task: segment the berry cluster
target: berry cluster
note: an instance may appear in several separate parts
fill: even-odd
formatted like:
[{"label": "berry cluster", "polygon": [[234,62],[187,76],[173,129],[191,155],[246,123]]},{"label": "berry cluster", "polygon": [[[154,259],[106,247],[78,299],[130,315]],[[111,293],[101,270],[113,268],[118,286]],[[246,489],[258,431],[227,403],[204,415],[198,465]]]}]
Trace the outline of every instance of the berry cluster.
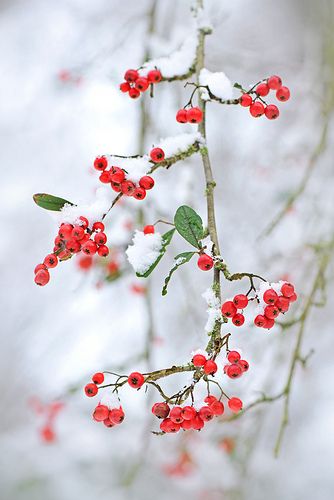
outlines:
[{"label": "berry cluster", "polygon": [[214,360],[210,359],[208,360],[205,354],[203,353],[198,352],[193,355],[192,361],[193,365],[197,368],[203,368],[204,373],[207,375],[213,375],[217,372],[218,368],[217,364]]},{"label": "berry cluster", "polygon": [[197,124],[201,122],[203,118],[203,114],[202,110],[198,107],[191,107],[188,109],[183,108],[178,110],[176,116],[176,121],[180,123],[190,123]]},{"label": "berry cluster", "polygon": [[[272,120],[278,118],[279,114],[279,110],[277,106],[273,104],[267,105],[263,98],[269,94],[270,90],[276,91],[276,98],[281,102],[287,101],[290,97],[290,91],[288,87],[282,85],[282,80],[278,75],[273,75],[256,86],[254,90],[252,89],[248,92],[243,93],[239,101],[242,107],[248,107],[251,115],[256,118],[261,116],[264,114],[268,119]],[[255,94],[254,99],[251,94]]]},{"label": "berry cluster", "polygon": [[[204,400],[205,404],[198,410],[193,406],[173,406],[171,409],[167,402],[158,402],[153,405],[152,412],[158,419],[163,419],[160,425],[161,431],[165,433],[175,433],[181,430],[189,430],[191,429],[200,431],[206,423],[210,421],[215,417],[223,415],[225,409],[224,404],[213,395],[208,395]],[[237,413],[241,410],[243,405],[241,399],[234,397],[228,399],[228,406],[233,413]]]},{"label": "berry cluster", "polygon": [[37,265],[35,269],[35,283],[41,286],[46,285],[50,279],[49,269],[56,267],[59,261],[67,260],[75,254],[82,252],[87,255],[91,256],[97,253],[100,257],[105,257],[109,254],[109,250],[106,245],[107,237],[104,231],[105,228],[103,223],[98,221],[93,224],[91,230],[89,227],[89,220],[81,215],[77,220],[75,224],[66,223],[62,223],[59,228],[58,234],[55,239],[53,253],[47,255],[42,263]]},{"label": "berry cluster", "polygon": [[247,307],[249,302],[247,296],[243,294],[238,294],[232,299],[234,300],[229,300],[224,303],[221,308],[222,315],[226,318],[231,318],[234,325],[237,326],[241,326],[244,324],[245,318],[242,312],[238,312],[238,310],[242,310]]},{"label": "berry cluster", "polygon": [[32,397],[29,401],[29,405],[36,414],[36,415],[41,416],[43,420],[43,424],[39,431],[39,435],[43,442],[48,443],[54,442],[56,438],[55,426],[55,422],[56,418],[60,412],[64,407],[64,403],[60,401],[55,401],[45,404],[40,401],[38,397]]},{"label": "berry cluster", "polygon": [[130,69],[125,72],[124,77],[124,82],[120,84],[120,89],[123,93],[127,93],[133,99],[137,98],[151,86],[161,81],[162,77],[160,70],[156,69],[152,70],[148,72],[146,77],[140,75],[138,70]]},{"label": "berry cluster", "polygon": [[92,415],[93,419],[98,422],[102,422],[107,427],[113,427],[118,424],[122,423],[125,417],[124,411],[121,406],[117,408],[110,408],[109,406],[99,403],[95,408]]},{"label": "berry cluster", "polygon": [[229,363],[224,366],[224,372],[228,377],[233,379],[241,377],[244,372],[248,371],[249,367],[249,363],[245,360],[241,359],[240,353],[236,351],[230,351],[227,356],[227,359]]}]

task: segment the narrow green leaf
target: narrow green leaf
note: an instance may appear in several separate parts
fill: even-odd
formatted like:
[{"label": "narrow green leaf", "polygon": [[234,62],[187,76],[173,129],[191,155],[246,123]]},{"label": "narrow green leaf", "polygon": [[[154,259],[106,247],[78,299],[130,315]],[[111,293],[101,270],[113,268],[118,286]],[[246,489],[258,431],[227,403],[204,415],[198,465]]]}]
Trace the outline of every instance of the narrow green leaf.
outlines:
[{"label": "narrow green leaf", "polygon": [[175,228],[173,228],[173,229],[169,231],[162,236],[162,245],[159,256],[158,257],[145,273],[141,274],[137,273],[135,274],[139,277],[148,277],[155,268],[162,258],[166,251],[167,247],[170,243],[174,234],[175,230]]},{"label": "narrow green leaf", "polygon": [[165,279],[165,283],[162,290],[162,294],[163,296],[167,294],[167,288],[172,275],[180,266],[190,261],[193,256],[193,255],[198,252],[185,252],[178,255],[174,258],[175,262],[174,266],[173,267],[170,271],[168,275]]},{"label": "narrow green leaf", "polygon": [[239,83],[235,82],[233,86],[235,88],[242,90],[243,88]]},{"label": "narrow green leaf", "polygon": [[184,205],[177,209],[175,214],[174,221],[176,229],[181,236],[192,245],[200,250],[201,246],[200,240],[203,239],[204,232],[202,219],[191,207]]},{"label": "narrow green leaf", "polygon": [[73,203],[69,201],[59,197],[56,197],[52,195],[44,193],[38,193],[34,195],[33,194],[33,199],[36,204],[42,208],[53,211],[59,211],[63,208],[65,204],[74,205]]}]

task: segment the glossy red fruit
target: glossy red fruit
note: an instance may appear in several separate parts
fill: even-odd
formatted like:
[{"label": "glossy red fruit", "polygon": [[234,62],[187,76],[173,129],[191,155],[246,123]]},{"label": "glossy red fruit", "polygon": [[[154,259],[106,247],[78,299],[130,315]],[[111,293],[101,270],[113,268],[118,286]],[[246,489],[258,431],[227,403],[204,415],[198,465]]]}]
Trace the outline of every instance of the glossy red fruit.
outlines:
[{"label": "glossy red fruit", "polygon": [[104,374],[101,372],[96,372],[92,377],[92,381],[97,385],[102,384],[104,381]]},{"label": "glossy red fruit", "polygon": [[279,113],[280,115],[278,107],[276,105],[270,104],[265,109],[265,115],[268,119],[273,120],[279,117]]},{"label": "glossy red fruit", "polygon": [[213,395],[208,395],[204,400],[204,402],[210,405],[211,404],[216,401],[217,401],[217,398]]},{"label": "glossy red fruit", "polygon": [[233,413],[237,413],[241,410],[242,410],[243,405],[242,401],[238,398],[237,397],[233,397],[228,400],[228,405],[231,410]]},{"label": "glossy red fruit", "polygon": [[284,283],[281,288],[281,292],[283,296],[288,298],[292,296],[295,292],[294,286],[290,283]]},{"label": "glossy red fruit", "polygon": [[161,431],[165,432],[166,433],[175,433],[179,431],[181,427],[180,424],[175,423],[168,417],[161,422],[160,427]]},{"label": "glossy red fruit", "polygon": [[232,301],[227,301],[222,305],[221,309],[223,316],[228,317],[228,318],[232,317],[237,313],[237,309],[235,305]]},{"label": "glossy red fruit", "polygon": [[239,364],[244,372],[248,371],[249,367],[249,363],[245,360],[241,360],[240,359]]},{"label": "glossy red fruit", "polygon": [[293,293],[289,298],[290,302],[294,302],[296,301],[298,297],[296,293]]},{"label": "glossy red fruit", "polygon": [[113,425],[110,420],[108,419],[110,418],[108,418],[104,420],[103,423],[105,426],[109,428],[114,427],[114,423]]},{"label": "glossy red fruit", "polygon": [[97,385],[93,383],[90,383],[86,385],[84,389],[85,393],[88,397],[92,397],[96,395],[98,393],[98,389]]},{"label": "glossy red fruit", "polygon": [[249,107],[253,102],[253,100],[250,94],[244,93],[240,98],[239,103],[240,101],[241,106],[245,107]]},{"label": "glossy red fruit", "polygon": [[137,372],[133,372],[129,375],[128,379],[128,383],[131,387],[136,388],[140,388],[144,384],[145,380],[144,376],[141,373]]},{"label": "glossy red fruit", "polygon": [[288,311],[290,304],[290,299],[286,297],[282,296],[280,298],[279,296],[275,302],[275,305],[279,311],[283,313]]},{"label": "glossy red fruit", "polygon": [[172,408],[169,414],[169,418],[170,418],[172,422],[179,424],[183,421],[182,410],[182,408],[178,406],[176,406]]},{"label": "glossy red fruit", "polygon": [[71,237],[73,226],[72,224],[64,223],[63,225],[62,223],[59,229],[58,234],[61,239],[66,240]]},{"label": "glossy red fruit", "polygon": [[204,368],[204,372],[208,375],[212,375],[217,372],[218,368],[218,367],[215,361],[211,360],[208,360],[204,365],[203,370]]},{"label": "glossy red fruit", "polygon": [[140,187],[146,189],[144,190],[149,190],[153,188],[155,183],[153,178],[149,176],[143,176],[139,181],[139,185]]},{"label": "glossy red fruit", "polygon": [[36,284],[40,286],[44,286],[48,283],[50,279],[50,275],[47,269],[41,269],[37,271],[37,272],[34,280]]},{"label": "glossy red fruit", "polygon": [[135,187],[134,183],[131,181],[123,181],[120,186],[121,186],[121,190],[124,195],[128,196],[132,196],[136,188]]},{"label": "glossy red fruit", "polygon": [[245,319],[244,315],[240,313],[236,313],[232,318],[232,321],[235,326],[242,326],[244,324],[245,320]]},{"label": "glossy red fruit", "polygon": [[43,262],[46,267],[48,268],[52,268],[56,267],[58,263],[58,259],[56,255],[54,254],[50,254],[46,256]]},{"label": "glossy red fruit", "polygon": [[242,294],[239,294],[234,297],[233,302],[237,309],[244,309],[248,304],[248,298],[246,295]]},{"label": "glossy red fruit", "polygon": [[269,319],[274,319],[279,315],[279,311],[278,308],[274,305],[269,305],[265,307],[264,312],[265,317]]},{"label": "glossy red fruit", "polygon": [[95,221],[92,227],[92,231],[98,232],[96,231],[102,231],[102,233],[105,229],[105,224],[104,226],[103,222],[97,221],[96,223]]},{"label": "glossy red fruit", "polygon": [[250,106],[250,114],[254,117],[259,117],[263,115],[265,111],[264,105],[261,102],[257,101]]},{"label": "glossy red fruit", "polygon": [[164,151],[160,148],[156,147],[158,148],[153,148],[150,152],[150,156],[151,160],[155,163],[158,163],[164,161],[165,157],[165,155]]},{"label": "glossy red fruit", "polygon": [[187,110],[187,121],[190,123],[199,123],[201,122],[203,118],[203,114],[202,110],[198,107],[194,107]]},{"label": "glossy red fruit", "polygon": [[192,429],[192,421],[190,420],[182,420],[184,421],[180,424],[182,429],[184,430],[188,430]]},{"label": "glossy red fruit", "polygon": [[242,374],[242,368],[237,364],[232,364],[227,367],[226,372],[227,376],[232,379],[240,377]]},{"label": "glossy red fruit", "polygon": [[109,409],[107,406],[100,404],[95,409],[92,416],[95,421],[101,422],[107,419],[109,415]]},{"label": "glossy red fruit", "polygon": [[139,78],[139,74],[137,70],[131,69],[130,69],[125,72],[124,79],[128,82],[134,82]]},{"label": "glossy red fruit", "polygon": [[260,83],[256,88],[255,91],[258,95],[262,97],[267,96],[270,90],[269,85],[268,87],[267,83],[263,82],[264,83]]},{"label": "glossy red fruit", "polygon": [[107,158],[103,156],[99,157],[97,157],[94,161],[94,167],[96,170],[103,171],[107,168],[108,164]]},{"label": "glossy red fruit", "polygon": [[143,231],[145,235],[149,234],[153,234],[155,233],[155,229],[153,225],[146,225],[143,230]]},{"label": "glossy red fruit", "polygon": [[278,297],[278,296],[275,290],[271,289],[269,289],[265,291],[263,295],[263,300],[266,304],[270,304],[273,305],[276,301]]},{"label": "glossy red fruit", "polygon": [[279,101],[283,102],[288,100],[290,97],[290,91],[288,87],[283,86],[277,90],[276,93],[276,97]]},{"label": "glossy red fruit", "polygon": [[95,242],[91,240],[89,240],[82,245],[82,252],[88,255],[94,255],[97,251],[97,246]]},{"label": "glossy red fruit", "polygon": [[197,264],[200,269],[204,271],[207,271],[213,268],[214,262],[212,257],[206,254],[201,254],[198,259]]},{"label": "glossy red fruit", "polygon": [[101,257],[107,257],[109,254],[109,248],[105,245],[101,245],[97,250],[98,255]]},{"label": "glossy red fruit", "polygon": [[207,360],[205,356],[206,355],[200,354],[195,354],[192,359],[194,366],[199,367],[204,366]]},{"label": "glossy red fruit", "polygon": [[105,183],[103,184],[108,184],[111,180],[111,175],[110,171],[103,171],[99,177],[100,182]]},{"label": "glossy red fruit", "polygon": [[254,320],[254,324],[258,327],[264,327],[266,323],[266,319],[264,315],[257,315]]},{"label": "glossy red fruit", "polygon": [[35,275],[39,270],[43,269],[41,270],[45,270],[48,268],[43,264],[39,264],[35,267],[34,271]]},{"label": "glossy red fruit", "polygon": [[272,90],[276,90],[280,88],[282,85],[282,81],[280,77],[276,75],[272,75],[274,76],[269,77],[267,81],[267,83],[268,87]]},{"label": "glossy red fruit", "polygon": [[183,408],[181,413],[184,420],[186,420],[190,421],[195,417],[197,413],[195,408],[191,406],[186,406]]},{"label": "glossy red fruit", "polygon": [[80,251],[81,249],[81,245],[78,241],[73,238],[70,238],[66,243],[66,249],[70,251],[72,253],[76,253]]},{"label": "glossy red fruit", "polygon": [[137,89],[141,92],[145,92],[149,86],[149,82],[147,78],[143,77],[140,77],[136,80],[135,85],[136,89]]},{"label": "glossy red fruit", "polygon": [[111,186],[114,191],[117,192],[121,192],[121,184],[117,183],[115,183],[111,182]]},{"label": "glossy red fruit", "polygon": [[188,119],[187,118],[187,110],[182,108],[177,111],[176,117],[176,121],[180,123],[187,123]]},{"label": "glossy red fruit", "polygon": [[110,182],[114,183],[119,184],[125,180],[125,172],[122,170],[121,170],[117,172],[112,174],[110,177]]},{"label": "glossy red fruit", "polygon": [[129,83],[127,82],[122,82],[120,85],[120,90],[124,93],[128,92],[130,89],[131,88]]},{"label": "glossy red fruit", "polygon": [[204,426],[204,422],[201,417],[200,417],[198,413],[191,421],[192,425],[192,428],[195,430],[201,430]]},{"label": "glossy red fruit", "polygon": [[146,191],[145,189],[141,187],[136,187],[133,193],[133,197],[136,199],[141,200],[145,198],[146,196]]},{"label": "glossy red fruit", "polygon": [[200,418],[205,422],[205,421],[209,421],[213,419],[214,415],[214,413],[211,407],[209,406],[203,406],[199,411],[198,413]]},{"label": "glossy red fruit", "polygon": [[231,363],[237,363],[241,358],[240,353],[236,351],[230,351],[227,356],[228,361]]},{"label": "glossy red fruit", "polygon": [[130,98],[135,99],[139,97],[140,96],[140,92],[139,90],[135,88],[131,88],[128,93],[130,97]]},{"label": "glossy red fruit", "polygon": [[168,404],[164,402],[159,402],[161,403],[155,403],[152,407],[152,413],[158,418],[163,418],[163,419],[167,418],[170,412],[170,408]]},{"label": "glossy red fruit", "polygon": [[84,237],[85,233],[85,228],[84,230],[83,226],[77,225],[75,225],[72,230],[71,236],[76,240],[80,240]]},{"label": "glossy red fruit", "polygon": [[263,328],[267,329],[271,329],[275,324],[275,320],[274,319],[270,319],[265,317],[265,325],[264,323]]},{"label": "glossy red fruit", "polygon": [[109,411],[109,415],[108,417],[111,423],[115,425],[122,423],[125,417],[125,415],[123,410],[120,406],[120,408],[114,408]]},{"label": "glossy red fruit", "polygon": [[162,76],[161,72],[157,69],[148,71],[147,78],[150,83],[158,83],[161,81],[162,77]]},{"label": "glossy red fruit", "polygon": [[219,416],[223,414],[224,412],[224,406],[222,402],[217,400],[216,400],[209,405],[211,409],[215,416]]},{"label": "glossy red fruit", "polygon": [[94,240],[97,245],[104,245],[107,241],[107,237],[105,233],[104,232],[100,232],[94,235]]}]

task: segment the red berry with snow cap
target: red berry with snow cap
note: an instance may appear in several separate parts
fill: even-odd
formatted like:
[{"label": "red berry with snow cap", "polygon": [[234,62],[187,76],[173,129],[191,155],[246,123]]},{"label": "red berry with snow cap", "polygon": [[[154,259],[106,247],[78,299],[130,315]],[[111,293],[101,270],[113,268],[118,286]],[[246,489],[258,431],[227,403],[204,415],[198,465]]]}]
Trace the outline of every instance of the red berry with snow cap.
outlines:
[{"label": "red berry with snow cap", "polygon": [[94,223],[92,227],[92,231],[96,231],[95,232],[99,231],[103,232],[105,228],[104,224],[103,223],[103,222],[98,221]]}]

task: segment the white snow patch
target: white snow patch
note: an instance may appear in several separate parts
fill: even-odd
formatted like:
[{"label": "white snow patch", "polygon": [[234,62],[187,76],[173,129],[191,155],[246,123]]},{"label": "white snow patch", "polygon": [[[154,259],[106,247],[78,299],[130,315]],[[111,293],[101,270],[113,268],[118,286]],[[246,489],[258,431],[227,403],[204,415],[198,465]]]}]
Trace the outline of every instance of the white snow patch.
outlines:
[{"label": "white snow patch", "polygon": [[128,246],[126,253],[128,260],[136,272],[142,274],[146,272],[159,256],[162,246],[162,237],[160,233],[148,234],[146,235],[141,231],[136,230],[133,239],[133,245]]},{"label": "white snow patch", "polygon": [[168,158],[185,151],[192,145],[196,142],[199,142],[205,145],[205,141],[200,133],[196,132],[197,133],[187,133],[179,134],[175,136],[168,137],[164,139],[161,139],[159,143],[154,146],[159,147],[164,151],[166,159]]},{"label": "white snow patch", "polygon": [[149,156],[145,155],[141,157],[135,158],[121,158],[111,155],[106,155],[108,159],[108,164],[114,166],[124,169],[127,173],[127,179],[135,182],[139,182],[140,178],[147,174],[150,169],[152,165]]},{"label": "white snow patch", "polygon": [[55,212],[54,214],[59,224],[63,222],[74,224],[80,224],[79,216],[85,216],[89,221],[90,228],[95,221],[100,221],[103,215],[108,209],[111,203],[110,194],[110,188],[101,187],[96,190],[96,197],[94,201],[90,203],[78,203],[75,207],[66,203],[60,212]]},{"label": "white snow patch", "polygon": [[213,331],[216,321],[222,320],[221,306],[219,298],[215,294],[212,288],[208,288],[202,295],[202,296],[206,301],[208,308],[207,310],[208,316],[207,322],[205,326],[205,332],[210,333]]},{"label": "white snow patch", "polygon": [[[231,82],[224,72],[216,72],[214,73],[204,68],[203,68],[200,73],[199,81],[201,85],[207,86],[212,94],[219,98],[223,100],[230,99],[233,97],[233,87]],[[201,89],[201,97],[206,100],[210,100],[209,94],[206,89]]]}]

